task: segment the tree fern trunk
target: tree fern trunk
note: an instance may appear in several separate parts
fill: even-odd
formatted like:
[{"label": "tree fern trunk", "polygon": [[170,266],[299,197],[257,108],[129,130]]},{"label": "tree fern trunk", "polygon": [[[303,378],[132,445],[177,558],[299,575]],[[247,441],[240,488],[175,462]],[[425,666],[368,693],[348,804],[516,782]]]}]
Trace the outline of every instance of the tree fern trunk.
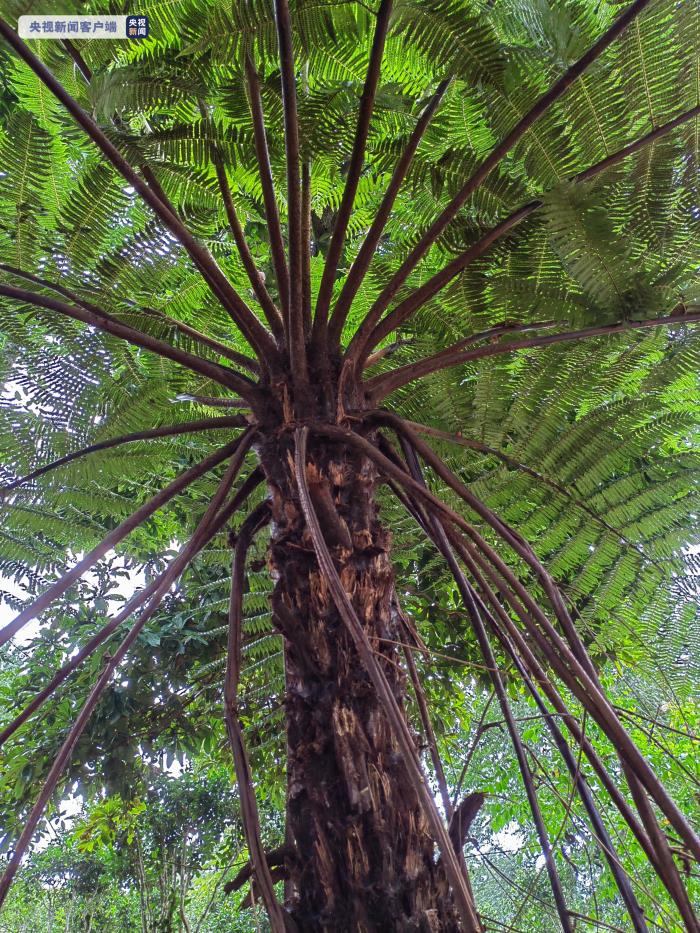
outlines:
[{"label": "tree fern trunk", "polygon": [[[274,523],[270,557],[277,579],[273,599],[274,618],[285,636],[286,692],[285,702],[288,751],[288,813],[295,854],[289,864],[293,916],[303,931],[450,931],[459,929],[450,892],[422,811],[378,698],[332,601],[326,581],[319,572],[311,542],[305,529],[293,476],[291,439],[288,435],[261,452],[271,490]],[[400,638],[393,606],[394,576],[390,558],[391,534],[377,518],[375,468],[346,449],[328,444],[314,449],[307,473],[314,504],[343,582],[376,652],[384,659],[384,670],[400,705],[405,700],[406,682],[401,667]]]}]

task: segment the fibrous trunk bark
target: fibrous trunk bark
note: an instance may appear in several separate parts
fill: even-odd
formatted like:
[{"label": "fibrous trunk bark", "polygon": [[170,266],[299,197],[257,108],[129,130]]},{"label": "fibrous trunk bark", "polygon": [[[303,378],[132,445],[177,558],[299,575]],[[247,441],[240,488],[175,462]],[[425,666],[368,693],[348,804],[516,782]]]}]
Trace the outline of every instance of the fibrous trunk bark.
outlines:
[{"label": "fibrous trunk bark", "polygon": [[[380,702],[332,600],[304,524],[294,474],[291,435],[283,432],[260,451],[272,498],[273,526],[269,557],[276,580],[272,604],[274,621],[285,637],[286,696],[285,701],[288,754],[288,832],[295,852],[288,865],[292,915],[304,933],[336,933],[366,931],[456,931],[460,929],[446,878],[418,800]],[[381,662],[399,704],[405,704],[406,681],[401,665],[399,618],[395,606],[390,531],[380,522],[375,498],[377,479],[373,465],[345,447],[318,442],[311,448],[307,476],[314,505],[344,586]]]}]

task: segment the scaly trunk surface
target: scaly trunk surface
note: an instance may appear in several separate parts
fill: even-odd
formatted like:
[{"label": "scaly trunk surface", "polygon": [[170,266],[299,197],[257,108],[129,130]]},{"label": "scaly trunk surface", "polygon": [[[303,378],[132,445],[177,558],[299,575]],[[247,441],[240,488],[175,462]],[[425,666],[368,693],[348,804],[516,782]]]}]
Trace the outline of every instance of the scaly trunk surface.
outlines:
[{"label": "scaly trunk surface", "polygon": [[[269,557],[277,579],[272,601],[275,622],[285,637],[286,696],[285,702],[288,755],[288,833],[296,855],[287,863],[292,915],[303,933],[419,931],[456,931],[460,929],[442,866],[385,715],[317,565],[313,545],[303,519],[294,476],[292,434],[283,430],[259,450],[272,496],[273,529]],[[377,654],[382,657],[384,670],[399,703],[403,706],[407,689],[397,642],[402,640],[395,610],[390,531],[379,521],[375,499],[377,478],[373,466],[346,448],[317,440],[310,446],[307,476],[314,505],[344,586]]]}]

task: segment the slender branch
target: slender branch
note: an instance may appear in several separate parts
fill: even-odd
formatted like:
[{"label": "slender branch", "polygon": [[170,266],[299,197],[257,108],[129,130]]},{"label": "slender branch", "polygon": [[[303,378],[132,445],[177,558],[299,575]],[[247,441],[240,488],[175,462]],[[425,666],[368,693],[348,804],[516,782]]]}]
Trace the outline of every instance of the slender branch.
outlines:
[{"label": "slender branch", "polygon": [[93,453],[133,442],[202,431],[247,426],[247,420],[241,416],[213,418],[192,421],[133,433],[117,437],[88,446],[58,459],[29,473],[5,486],[0,488],[0,500],[13,490],[26,483],[69,463]]},{"label": "slender branch", "polygon": [[[651,864],[684,917],[691,917],[692,913],[687,894],[679,878],[677,869],[671,860],[659,856],[659,847],[667,844],[664,837],[657,834],[653,837],[647,834],[647,819],[642,828],[632,812],[627,802],[613,782],[589,741],[570,715],[556,690],[539,665],[520,632],[515,628],[474,565],[476,561],[494,581],[537,642],[538,646],[553,668],[585,708],[590,709],[596,719],[596,712],[588,701],[590,686],[582,691],[562,665],[558,656],[536,627],[532,624],[527,612],[507,588],[510,584],[528,602],[527,594],[517,582],[509,578],[507,586],[503,585],[504,568],[499,567],[500,579],[495,576],[476,553],[470,556],[468,550],[451,536],[453,543],[498,614],[501,621],[525,662],[530,668],[569,730],[585,753],[600,778],[603,785],[637,839]],[[601,720],[597,719],[605,734],[610,734]],[[621,756],[623,768],[627,769],[625,758]],[[597,681],[591,681],[593,689],[597,689]],[[696,929],[692,922],[688,929]]]},{"label": "slender branch", "polygon": [[213,350],[217,353],[249,371],[255,375],[260,375],[260,366],[255,360],[235,350],[216,339],[202,333],[184,322],[175,319],[155,309],[141,308],[143,314],[155,316],[165,324],[170,326],[183,335]]},{"label": "slender branch", "polygon": [[[624,728],[603,690],[594,666],[576,630],[558,588],[527,542],[511,529],[467,489],[431,449],[404,426],[402,430],[412,447],[415,447],[441,478],[494,529],[533,570],[540,582],[564,631],[572,652],[585,675],[588,682],[595,685],[600,707],[608,723],[612,723],[625,736],[626,748],[622,763],[633,783],[639,783],[639,794],[643,794],[641,783],[642,775],[637,775],[641,764],[647,775],[655,775]],[[648,781],[643,781],[663,809],[668,807],[669,817],[674,825],[682,825],[691,845],[700,843],[680,811],[659,782],[654,779],[652,788]],[[558,638],[547,622],[548,635]],[[627,757],[632,750],[635,760]],[[655,823],[654,832],[660,832]]]},{"label": "slender branch", "polygon": [[[470,334],[453,344],[449,349],[453,350],[462,349],[488,339],[493,342],[497,337],[553,327],[557,326],[557,321],[538,321],[524,324],[506,323],[494,326],[486,330]],[[387,351],[395,352],[400,346],[410,346],[414,341],[410,339],[397,339],[394,343],[374,352],[364,361],[363,371],[371,367],[391,353]]]},{"label": "slender branch", "polygon": [[82,322],[177,363],[235,391],[244,397],[254,397],[255,389],[252,383],[245,377],[225,367],[190,353],[135,329],[102,311],[90,311],[83,307],[72,305],[38,293],[8,285],[0,284],[0,295],[18,301],[47,309]]},{"label": "slender branch", "polygon": [[302,247],[302,299],[303,321],[305,339],[309,338],[312,327],[311,319],[312,315],[311,308],[311,253],[312,231],[312,205],[311,201],[312,193],[311,166],[309,158],[305,157],[302,164],[301,191],[302,213],[302,229],[301,233]]},{"label": "slender branch", "polygon": [[447,877],[452,887],[457,908],[468,933],[478,933],[482,928],[463,873],[458,862],[445,827],[437,810],[434,799],[427,786],[407,723],[382,669],[375,656],[368,638],[345,591],[322,533],[310,494],[306,477],[306,450],[309,427],[296,429],[295,469],[301,504],[319,565],[326,579],[335,604],[384,708],[401,751],[405,766],[434,837],[441,851]]},{"label": "slender branch", "polygon": [[68,299],[89,309],[97,306],[86,303],[82,297],[59,284],[47,280],[26,271],[4,263],[0,263],[0,270],[6,272],[11,275],[51,290],[60,295]]},{"label": "slender branch", "polygon": [[[626,800],[620,793],[595,750],[578,725],[576,718],[570,714],[560,695],[538,661],[526,639],[515,626],[484,577],[482,571],[492,580],[517,615],[529,630],[534,630],[534,624],[530,624],[527,611],[509,589],[504,577],[498,577],[482,558],[468,548],[454,530],[447,528],[447,534],[450,542],[466,565],[482,593],[495,610],[503,627],[546,695],[576,741],[583,749],[599,777],[603,786],[623,816],[643,848],[653,860],[655,856],[649,839],[632,812]],[[542,653],[549,661],[550,655],[545,648]],[[538,647],[543,646],[538,639]]]},{"label": "slender branch", "polygon": [[481,714],[475,730],[473,739],[465,757],[458,779],[453,798],[453,805],[455,805],[460,793],[470,765],[479,742],[483,734],[490,729],[495,727],[497,723],[485,723],[485,718],[496,694],[492,691],[489,695]]},{"label": "slender branch", "polygon": [[571,910],[570,915],[575,919],[579,919],[585,922],[609,931],[613,931],[613,933],[626,933],[623,929],[619,927],[578,912]]},{"label": "slender branch", "polygon": [[[127,304],[132,305],[143,314],[155,317],[199,343],[212,349],[220,355],[247,369],[255,374],[259,374],[259,366],[254,360],[234,350],[221,342],[198,331],[185,323],[169,317],[162,312],[155,309],[138,307],[135,303],[127,300]],[[100,314],[105,313],[97,306],[87,301],[76,293],[60,285],[4,263],[0,263],[0,269],[12,275],[51,290],[88,310]]]},{"label": "slender branch", "polygon": [[663,868],[673,887],[672,896],[686,925],[687,930],[693,933],[700,933],[700,926],[677,867],[665,833],[661,827],[644,788],[631,765],[623,760],[621,764],[635,805],[655,849],[658,861]]},{"label": "slender branch", "polygon": [[[616,704],[615,708],[618,713],[628,719],[634,724],[634,719],[641,719],[652,724],[654,726],[661,729],[687,738],[696,743],[700,743],[700,735],[675,728],[658,720],[645,715],[635,710],[631,710]],[[636,728],[641,728],[638,724]]]},{"label": "slender branch", "polygon": [[286,332],[290,365],[295,386],[305,386],[308,382],[308,376],[303,318],[303,250],[302,233],[303,225],[300,180],[299,124],[298,120],[295,71],[291,20],[288,0],[274,0],[275,18],[278,38],[282,85],[286,158],[288,217],[289,295],[286,324]]},{"label": "slender branch", "polygon": [[[170,199],[169,199],[153,171],[148,165],[142,162],[139,167],[142,175],[148,186],[160,201],[164,208],[175,218],[182,222],[182,218]],[[124,128],[118,117],[113,117],[111,121],[119,128]]]},{"label": "slender branch", "polygon": [[[627,910],[636,933],[647,933],[648,929],[642,909],[633,891],[629,876],[622,865],[585,779],[581,774],[576,761],[566,741],[553,716],[548,711],[537,689],[511,647],[509,653],[518,667],[528,690],[543,713],[547,726],[571,776],[574,781],[579,795],[588,814],[595,840],[601,849]],[[504,641],[504,646],[508,648],[508,643]]]},{"label": "slender branch", "polygon": [[[522,634],[518,631],[477,568],[477,563],[496,584],[518,616],[534,636],[540,648],[555,670],[581,700],[585,701],[585,694],[581,695],[562,669],[547,643],[542,641],[538,631],[531,622],[526,611],[503,582],[483,561],[476,553],[472,554],[452,529],[448,529],[448,536],[487,599],[494,608],[505,630],[533,675],[542,688],[574,739],[582,749],[596,772],[603,786],[632,831],[654,869],[666,887],[682,915],[686,912],[687,894],[683,891],[679,893],[673,873],[669,874],[659,860],[655,846],[635,816],[626,800],[616,786],[594,748],[580,728],[575,718],[568,711],[558,692],[540,665]],[[515,580],[514,589],[519,587]]]},{"label": "slender branch", "polygon": [[[549,775],[549,771],[530,745],[523,743],[524,749],[532,760],[536,769],[538,769],[544,782],[563,806],[564,812],[559,828],[552,843],[554,850],[558,847],[567,824],[570,820],[573,806],[576,795],[574,780],[566,798],[560,793],[555,783]],[[529,882],[527,895],[514,917],[515,923],[519,919],[526,902],[537,883],[541,870],[539,868]],[[576,763],[577,775],[581,764],[581,753],[579,752]],[[584,729],[586,721],[586,714],[584,710],[582,721],[582,729]]]},{"label": "slender branch", "polygon": [[[542,630],[536,626],[530,630],[559,675],[588,710],[609,739],[634,768],[646,788],[693,854],[700,860],[700,840],[682,813],[625,729],[599,686],[549,621],[529,597],[522,585],[496,553],[468,522],[384,455],[371,443],[359,435],[335,426],[313,423],[312,428],[317,435],[340,439],[362,451],[379,466],[381,472],[397,480],[434,508],[453,525],[467,533],[498,570],[534,611]],[[421,443],[418,437],[412,440]],[[556,590],[552,596],[556,601]]]},{"label": "slender branch", "polygon": [[[170,212],[181,220],[182,219],[166,195],[153,172],[146,163],[142,162],[139,168],[146,182],[163,204]],[[61,44],[66,50],[86,82],[90,87],[92,80],[92,72],[83,57],[70,40],[62,39]],[[124,130],[124,124],[119,114],[115,113],[111,116],[111,121],[118,130]],[[146,129],[151,129],[146,119],[145,123]]]},{"label": "slender branch", "polygon": [[396,198],[425,132],[439,106],[450,83],[448,79],[439,84],[435,93],[421,115],[401,157],[395,168],[381,203],[376,212],[375,216],[348,274],[334,307],[329,326],[329,341],[331,345],[340,342],[342,333],[352,302],[363,282],[390,215]]},{"label": "slender branch", "polygon": [[358,330],[350,346],[350,354],[356,359],[366,339],[401,286],[421,259],[473,193],[534,124],[566,91],[571,85],[607,48],[651,0],[636,0],[615,21],[607,31],[537,102],[518,122],[469,178],[460,191],[430,226],[386,286]]},{"label": "slender branch", "polygon": [[281,317],[268,292],[248,246],[243,229],[235,209],[225,170],[220,160],[216,156],[215,163],[215,168],[225,210],[230,227],[242,261],[254,292],[260,302],[263,311],[272,331],[279,340],[283,337],[283,326]]},{"label": "slender branch", "polygon": [[[487,456],[493,456],[499,459],[509,467],[521,471],[565,496],[579,508],[591,517],[595,522],[615,536],[625,545],[637,551],[645,560],[654,563],[653,559],[647,556],[643,548],[626,537],[622,531],[604,520],[598,513],[563,485],[512,457],[503,451],[478,441],[425,425],[421,423],[403,419],[405,424],[412,430],[418,433],[480,452]],[[370,419],[373,413],[369,413]]]},{"label": "slender branch", "polygon": [[235,290],[205,247],[200,244],[179,219],[133,168],[93,120],[70,95],[41,60],[37,57],[4,20],[0,19],[0,33],[29,67],[64,106],[112,165],[146,202],[186,251],[215,295],[221,302],[233,320],[263,361],[276,362],[278,355],[273,339]]},{"label": "slender branch", "polygon": [[[525,887],[517,882],[510,876],[504,872],[491,860],[477,840],[475,844],[478,854],[493,876],[504,882],[511,888],[516,891],[525,895],[518,913],[525,905],[530,897],[539,904],[541,908],[551,914],[555,912],[549,902],[536,894],[532,890],[532,885]],[[510,902],[515,903],[515,898],[511,895],[509,895]]]},{"label": "slender branch", "polygon": [[[487,924],[486,929],[489,930],[493,929],[507,933],[529,933],[521,928],[505,922],[496,918],[491,917],[482,913],[482,918]],[[495,926],[490,926],[495,923]]]},{"label": "slender branch", "polygon": [[245,58],[245,69],[249,100],[253,124],[255,150],[261,185],[272,260],[282,308],[288,315],[289,297],[289,277],[279,215],[275,193],[264,120],[259,77],[251,56],[247,54]]},{"label": "slender branch", "polygon": [[357,125],[341,202],[337,213],[325,263],[316,304],[314,325],[315,343],[320,349],[325,344],[328,313],[332,297],[334,284],[363,167],[367,141],[377,88],[380,76],[381,65],[392,7],[392,0],[382,0],[377,15],[368,68],[361,97]]},{"label": "slender branch", "polygon": [[232,566],[229,611],[227,670],[225,681],[225,698],[236,700],[241,670],[242,604],[245,581],[245,564],[249,548],[256,533],[270,518],[268,502],[263,502],[250,513],[237,534]]},{"label": "slender branch", "polygon": [[[464,251],[410,295],[375,326],[367,340],[367,346],[358,355],[360,359],[390,333],[399,327],[421,307],[469,265],[484,254],[494,243],[542,206],[544,200],[536,199],[519,208],[485,234],[474,244]],[[572,177],[569,183],[587,181],[690,120],[700,115],[700,105],[684,113],[614,153],[605,159]]]},{"label": "slender branch", "polygon": [[[473,661],[467,661],[439,651],[425,647],[420,647],[415,644],[407,644],[402,641],[381,637],[377,640],[383,644],[392,645],[403,648],[408,648],[412,651],[418,651],[423,655],[427,663],[437,663],[440,661],[446,661],[453,664],[480,671],[489,671],[490,669],[487,665]],[[503,668],[498,669],[506,676],[511,672]],[[493,725],[499,725],[502,723],[498,722]]]},{"label": "slender branch", "polygon": [[625,714],[619,707],[615,706],[615,710],[625,719],[631,723],[637,730],[641,731],[648,741],[655,745],[664,755],[668,759],[673,762],[673,765],[683,771],[689,780],[700,790],[700,780],[692,770],[684,764],[680,757],[674,754],[668,746],[657,738],[650,729],[645,728],[633,718]]},{"label": "slender branch", "polygon": [[[700,932],[700,928],[676,865],[665,834],[647,796],[647,789],[637,766],[628,755],[620,755],[620,762],[634,801],[644,826],[654,847],[659,866],[664,870],[672,888],[672,895],[689,930]],[[589,657],[583,644],[577,636],[572,626],[574,637],[569,639],[574,653],[585,669],[592,682],[603,696],[604,692],[596,670]],[[614,708],[608,704],[612,716],[616,716]],[[671,823],[676,826],[676,820],[671,818]],[[655,798],[659,801],[658,795],[652,791]],[[679,826],[683,825],[682,814]],[[693,834],[688,825],[691,838]],[[693,848],[692,838],[689,846]],[[664,802],[660,803],[663,810]]]},{"label": "slender branch", "polygon": [[573,651],[578,657],[583,666],[587,666],[591,676],[595,677],[595,670],[579,637],[562,596],[556,584],[527,541],[498,516],[465,486],[459,479],[422,439],[405,424],[404,420],[390,413],[381,415],[381,420],[389,424],[400,433],[431,467],[442,480],[492,528],[535,573],[544,590]]},{"label": "slender branch", "polygon": [[[253,290],[260,303],[261,307],[272,332],[278,341],[282,341],[284,336],[284,327],[281,317],[270,296],[250,250],[242,226],[235,208],[224,164],[216,145],[213,145],[212,158],[225,211],[230,228],[242,262],[247,274]],[[206,108],[202,103],[201,108],[204,117],[209,123],[209,118]]]},{"label": "slender branch", "polygon": [[[664,870],[670,886],[669,888],[689,929],[700,931],[700,927],[694,913],[667,842],[666,836],[647,797],[646,784],[664,812],[669,813],[664,807],[669,807],[672,812],[675,806],[670,798],[663,799],[665,790],[661,784],[656,788],[651,788],[647,780],[643,782],[638,764],[626,753],[620,756],[621,766],[641,818],[654,847],[659,866]],[[607,714],[612,718],[616,717],[616,712],[607,700],[596,670],[566,611],[565,605],[562,600],[560,608],[566,616],[562,620],[573,652],[588,676],[606,702]],[[681,826],[688,831],[688,836],[684,835],[684,839],[690,839],[689,846],[693,848],[693,832],[685,822],[682,815],[679,811],[669,818],[673,826]],[[636,750],[636,746],[630,741],[632,748]]]},{"label": "slender branch", "polygon": [[[414,691],[426,740],[430,753],[448,825],[452,817],[454,810],[450,796],[434,730],[432,724],[424,689],[418,673],[413,655],[413,649],[408,645],[403,645],[403,650]],[[408,627],[404,624],[403,614],[399,607],[399,614],[405,629],[409,632]]]},{"label": "slender branch", "polygon": [[391,344],[385,346],[376,351],[367,358],[364,365],[364,370],[372,367],[384,359],[391,358],[402,346],[409,346],[413,344],[413,340],[409,339],[398,339]]},{"label": "slender branch", "polygon": [[[176,401],[181,401],[192,402],[207,407],[235,409],[244,409],[248,410],[250,407],[246,400],[216,396],[203,396],[184,393],[176,396]],[[243,418],[243,416],[237,416],[236,417]]]},{"label": "slender branch", "polygon": [[[567,907],[547,829],[542,814],[532,776],[500,673],[496,668],[496,662],[476,601],[474,591],[464,575],[454,555],[440,520],[431,514],[428,519],[430,527],[426,529],[448,565],[468,614],[485,663],[490,669],[489,673],[513,747],[545,862],[560,923],[565,933],[573,933]],[[418,459],[414,449],[409,442],[404,442],[403,446],[410,472],[416,481],[425,485]]]},{"label": "slender branch", "polygon": [[456,275],[489,250],[492,245],[536,210],[541,205],[542,201],[532,201],[512,213],[490,230],[482,235],[480,239],[412,293],[381,320],[371,332],[359,357],[360,365],[364,362],[366,355],[390,333],[398,328],[431,298],[449,283]]},{"label": "slender branch", "polygon": [[[545,863],[560,924],[565,931],[572,931],[566,903],[554,856],[554,850],[541,811],[533,779],[502,680],[497,672],[493,671],[491,675],[494,687],[514,750]],[[482,653],[487,664],[494,664],[493,654],[484,628],[472,597],[474,609],[472,624],[475,629]],[[457,581],[464,601],[464,594],[470,590],[462,585]],[[453,556],[451,566],[453,572],[460,569]]]},{"label": "slender branch", "polygon": [[90,85],[92,78],[92,73],[81,54],[70,40],[62,38],[61,43],[68,53],[87,84]]},{"label": "slender branch", "polygon": [[269,502],[264,502],[253,511],[244,522],[238,534],[234,551],[230,596],[227,665],[224,687],[226,729],[233,755],[241,803],[243,823],[252,866],[270,922],[273,933],[286,933],[285,917],[275,894],[273,881],[262,843],[257,805],[250,767],[242,730],[238,719],[237,696],[240,666],[243,590],[245,581],[245,565],[248,549],[257,530],[269,520]]},{"label": "slender branch", "polygon": [[220,873],[203,910],[198,919],[195,926],[194,933],[200,933],[203,923],[208,916],[216,901],[218,894],[227,875],[239,857],[243,845],[239,845],[230,858],[224,868]]},{"label": "slender branch", "polygon": [[127,634],[99,676],[54,761],[37,800],[30,814],[0,882],[0,907],[3,902],[48,801],[52,795],[91,714],[116,670],[145,624],[157,609],[170,586],[200,548],[213,521],[226,496],[242,462],[249,438],[241,440],[239,452],[234,449],[231,463],[224,476],[203,517],[198,524],[187,548],[171,563],[149,604]]},{"label": "slender branch", "polygon": [[204,460],[182,473],[167,486],[141,506],[115,528],[97,545],[43,593],[27,606],[10,622],[0,630],[0,645],[4,644],[18,632],[21,628],[47,608],[53,601],[61,596],[73,583],[128,535],[132,531],[180,492],[186,488],[195,480],[225,460],[234,455],[239,447],[248,445],[252,432],[251,429],[239,438],[210,455]]},{"label": "slender branch", "polygon": [[[0,747],[53,695],[61,684],[102,644],[116,631],[118,627],[158,590],[172,564],[168,569],[131,598],[114,618],[98,632],[56,672],[50,681],[33,698],[17,717],[0,732]],[[222,508],[205,534],[197,550],[192,550],[192,540],[180,552],[179,557],[183,555],[186,547],[190,549],[190,561],[219,532],[262,481],[262,471],[257,467],[244,482],[228,504]]]},{"label": "slender branch", "polygon": [[[301,263],[302,285],[302,309],[304,334],[307,342],[310,338],[312,329],[311,264],[312,237],[313,233],[312,222],[312,195],[311,158],[308,151],[304,151],[301,170]],[[301,69],[301,85],[304,98],[309,98],[309,64],[308,59]]]},{"label": "slender branch", "polygon": [[540,336],[522,340],[494,344],[470,350],[459,350],[452,352],[451,348],[368,380],[365,384],[366,390],[374,404],[378,404],[388,395],[400,387],[434,372],[473,360],[486,358],[525,349],[548,346],[557,343],[608,335],[661,326],[683,326],[700,321],[700,311],[677,315],[672,315],[640,321],[627,320],[613,324],[587,328],[580,330]]},{"label": "slender branch", "polygon": [[625,159],[645,147],[663,137],[678,127],[695,118],[700,116],[700,104],[688,110],[683,112],[676,117],[654,129],[644,136],[610,155],[605,159],[578,173],[573,177],[572,182],[585,182]]},{"label": "slender branch", "polygon": [[[283,867],[289,858],[293,856],[294,849],[286,845],[281,846],[264,853],[264,859],[270,869],[279,868]],[[224,887],[224,893],[229,894],[239,890],[250,880],[254,873],[253,867],[249,860]]]},{"label": "slender branch", "polygon": [[589,817],[595,839],[602,850],[619,891],[627,909],[636,933],[647,933],[648,929],[640,906],[633,892],[628,875],[622,867],[615,849],[586,781],[554,717],[550,712],[512,644],[479,597],[475,594],[481,611],[516,667],[526,687],[542,715],[555,744],[570,774]]}]

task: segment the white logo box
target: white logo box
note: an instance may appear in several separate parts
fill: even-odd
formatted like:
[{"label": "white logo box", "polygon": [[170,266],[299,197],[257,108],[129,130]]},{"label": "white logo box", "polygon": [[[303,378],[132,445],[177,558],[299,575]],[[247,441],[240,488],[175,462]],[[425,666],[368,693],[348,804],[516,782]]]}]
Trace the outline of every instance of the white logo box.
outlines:
[{"label": "white logo box", "polygon": [[18,35],[24,39],[51,39],[55,40],[72,39],[106,39],[110,40],[121,39],[142,39],[148,37],[149,33],[148,17],[139,14],[123,15],[87,15],[63,14],[42,15],[28,14],[19,16],[18,25]]}]

